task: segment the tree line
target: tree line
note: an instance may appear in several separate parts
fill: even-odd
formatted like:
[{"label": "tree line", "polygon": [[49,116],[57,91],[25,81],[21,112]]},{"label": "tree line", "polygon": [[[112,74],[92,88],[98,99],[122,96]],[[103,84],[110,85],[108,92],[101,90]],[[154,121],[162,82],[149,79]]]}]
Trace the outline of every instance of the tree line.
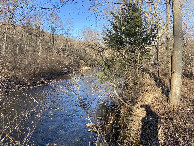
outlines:
[{"label": "tree line", "polygon": [[[107,18],[110,23],[105,32],[104,39],[105,44],[109,47],[106,48],[112,52],[112,56],[107,58],[106,57],[105,65],[108,70],[110,76],[118,76],[122,75],[126,81],[132,78],[138,80],[133,82],[140,80],[139,75],[145,68],[152,69],[148,66],[152,63],[149,61],[153,59],[153,63],[154,64],[157,69],[157,75],[160,76],[161,68],[164,68],[168,73],[170,93],[167,98],[168,101],[173,104],[179,104],[181,96],[182,72],[182,65],[185,71],[187,69],[192,75],[192,63],[189,66],[182,64],[183,60],[193,60],[187,55],[191,53],[191,49],[187,45],[189,40],[187,36],[193,34],[189,34],[188,30],[192,30],[192,23],[184,23],[183,20],[188,22],[188,19],[192,19],[192,9],[188,5],[188,1],[172,0],[143,1],[139,0],[123,0],[112,2],[104,1],[112,10],[108,9],[104,10],[103,13],[99,13],[99,8],[93,10],[98,14]],[[190,44],[192,41],[192,36],[190,36]],[[186,58],[182,58],[182,53]],[[103,10],[103,6],[101,6],[101,11]],[[188,11],[190,15],[186,14]],[[187,8],[188,10],[181,8]],[[193,5],[192,2],[189,4]]]},{"label": "tree line", "polygon": [[[23,1],[18,0],[14,1],[0,1],[1,8],[0,17],[0,33],[1,31],[0,40],[0,68],[0,72],[1,80],[5,80],[7,78],[13,78],[14,81],[17,77],[20,80],[27,80],[38,77],[43,77],[57,73],[79,69],[80,65],[86,64],[87,65],[95,65],[95,56],[93,55],[98,53],[91,53],[89,46],[86,45],[86,43],[80,40],[76,40],[69,37],[69,32],[65,32],[65,34],[59,34],[59,32],[63,32],[66,30],[63,27],[61,20],[56,11],[64,5],[69,1],[61,1],[57,4],[51,7],[47,7],[37,4],[36,1],[30,0],[25,0]],[[63,31],[58,31],[62,29]]]},{"label": "tree line", "polygon": [[[50,73],[63,70],[63,68],[72,66],[72,64],[79,64],[79,60],[83,60],[89,64],[99,65],[105,76],[105,77],[116,81],[118,77],[122,77],[128,83],[138,84],[142,73],[146,69],[153,70],[159,76],[163,68],[168,74],[170,91],[169,98],[170,102],[175,104],[180,101],[182,68],[182,60],[184,61],[183,68],[186,72],[192,73],[192,60],[190,56],[191,50],[187,44],[192,41],[188,31],[192,28],[189,22],[193,15],[187,15],[193,10],[188,8],[189,13],[185,13],[181,8],[188,6],[187,1],[171,0],[144,1],[140,0],[121,0],[112,2],[107,0],[101,1],[91,1],[91,8],[98,17],[107,19],[109,23],[102,34],[93,30],[83,30],[84,40],[77,40],[59,35],[57,30],[63,27],[59,16],[57,15],[56,10],[66,6],[64,5],[72,1],[61,1],[51,7],[46,7],[38,4],[32,0],[18,1],[1,1],[1,10],[0,14],[1,20],[0,24],[1,38],[0,37],[1,45],[1,76],[19,75],[24,73],[28,76],[34,76],[38,74]],[[183,19],[188,22],[182,26]],[[43,20],[46,20],[46,24],[43,26]],[[53,18],[51,22],[48,16]],[[182,58],[182,51],[184,57]]]}]

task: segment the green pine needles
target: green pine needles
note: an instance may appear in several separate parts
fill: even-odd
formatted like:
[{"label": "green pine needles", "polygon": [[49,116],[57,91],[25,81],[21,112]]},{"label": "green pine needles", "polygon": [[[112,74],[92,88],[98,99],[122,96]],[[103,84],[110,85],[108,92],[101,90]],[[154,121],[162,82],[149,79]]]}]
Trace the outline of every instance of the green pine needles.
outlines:
[{"label": "green pine needles", "polygon": [[153,29],[148,32],[147,30],[147,26],[146,19],[143,13],[136,4],[125,2],[122,4],[121,5],[120,11],[118,14],[112,13],[113,19],[110,21],[111,27],[110,29],[107,29],[106,37],[104,37],[106,44],[112,48],[116,49],[120,49],[124,47],[126,47],[132,49],[131,52],[133,49],[131,48],[136,47],[141,48],[146,45],[150,45],[152,40],[154,36],[152,35]]},{"label": "green pine needles", "polygon": [[[109,64],[106,68],[107,69],[112,73],[116,75],[122,76],[126,76],[126,73],[138,74],[140,68],[142,67],[143,61],[145,58],[149,58],[149,51],[145,47],[152,44],[151,43],[152,41],[155,36],[154,33],[155,28],[152,26],[155,26],[147,23],[147,19],[140,6],[136,4],[125,1],[120,5],[120,11],[117,13],[111,13],[113,17],[111,21],[110,22],[110,28],[107,29],[105,35],[104,39],[105,43],[112,52],[114,52],[111,58],[105,58],[107,59]],[[150,28],[152,29],[147,29]]]},{"label": "green pine needles", "polygon": [[147,27],[146,19],[143,13],[136,4],[125,2],[121,5],[120,11],[118,14],[112,13],[113,19],[110,21],[111,27],[110,29],[107,29],[106,37],[104,37],[106,44],[112,48],[116,49],[120,49],[127,46],[128,50],[130,46],[131,51],[133,51],[132,47],[138,47],[138,49],[143,48],[143,46],[150,45],[152,40],[154,36],[152,35],[153,29],[148,32]]}]

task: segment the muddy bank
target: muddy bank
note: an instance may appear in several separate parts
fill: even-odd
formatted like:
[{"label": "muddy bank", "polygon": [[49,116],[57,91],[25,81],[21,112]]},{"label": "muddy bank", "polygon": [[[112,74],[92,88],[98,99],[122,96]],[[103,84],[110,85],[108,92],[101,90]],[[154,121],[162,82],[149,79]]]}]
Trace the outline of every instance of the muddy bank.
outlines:
[{"label": "muddy bank", "polygon": [[101,109],[97,116],[99,122],[96,126],[99,134],[98,139],[98,143],[102,145],[188,145],[192,145],[192,136],[193,131],[192,124],[193,124],[192,115],[193,98],[192,93],[192,79],[184,77],[183,78],[182,94],[181,103],[177,106],[173,106],[166,101],[166,93],[168,90],[167,82],[168,83],[167,77],[162,74],[160,78],[156,78],[153,74],[146,73],[139,84],[136,90],[131,90],[135,94],[137,89],[140,92],[133,97],[129,93],[125,101],[124,93],[119,96],[127,103],[124,104],[119,100],[115,96],[116,105],[109,102],[105,102],[98,107]]},{"label": "muddy bank", "polygon": [[[105,140],[111,145],[158,145],[192,145],[192,135],[193,131],[192,124],[193,126],[192,113],[193,100],[192,91],[192,79],[183,77],[182,94],[181,103],[177,106],[173,106],[166,101],[166,88],[167,80],[166,76],[162,76],[156,80],[151,74],[145,74],[142,78],[141,82],[138,89],[141,91],[136,99],[135,103],[129,104],[131,103],[128,99],[127,102],[130,106],[129,108],[124,105],[120,104],[116,110],[116,114],[109,115],[108,121],[106,121],[107,125],[102,129],[102,133],[104,133]],[[114,132],[117,133],[117,137],[114,137]]]},{"label": "muddy bank", "polygon": [[61,70],[49,72],[47,73],[41,73],[34,75],[29,76],[25,75],[20,75],[4,76],[0,76],[0,93],[7,93],[18,90],[23,90],[26,88],[30,88],[40,86],[51,83],[52,82],[63,76],[67,76],[73,73],[78,72],[76,73],[80,72],[81,73],[91,69],[90,67],[85,66],[78,64],[74,64],[74,65],[66,67],[65,67]]}]

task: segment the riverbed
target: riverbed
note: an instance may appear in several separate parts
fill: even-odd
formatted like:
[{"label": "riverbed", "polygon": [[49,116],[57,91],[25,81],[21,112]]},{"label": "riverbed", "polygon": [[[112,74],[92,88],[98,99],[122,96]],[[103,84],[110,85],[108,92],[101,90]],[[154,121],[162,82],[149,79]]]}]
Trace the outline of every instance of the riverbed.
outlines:
[{"label": "riverbed", "polygon": [[95,123],[97,110],[104,110],[99,108],[101,104],[108,100],[112,89],[111,90],[110,86],[106,83],[99,82],[98,78],[95,76],[95,72],[91,71],[84,74],[76,74],[66,75],[61,77],[49,84],[37,87],[29,88],[22,91],[18,91],[12,92],[6,95],[0,95],[0,144],[7,145],[11,144],[22,145],[91,145],[95,145],[97,134],[94,132],[88,132],[90,128],[85,126],[89,123]]}]

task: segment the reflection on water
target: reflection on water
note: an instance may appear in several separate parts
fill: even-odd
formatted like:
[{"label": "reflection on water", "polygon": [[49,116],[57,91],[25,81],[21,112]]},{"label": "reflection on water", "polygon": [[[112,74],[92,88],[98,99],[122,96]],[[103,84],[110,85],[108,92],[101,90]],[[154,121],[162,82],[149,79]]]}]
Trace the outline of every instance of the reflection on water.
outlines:
[{"label": "reflection on water", "polygon": [[88,128],[86,126],[87,123],[94,121],[94,116],[99,104],[108,96],[107,92],[110,92],[110,88],[105,84],[101,84],[97,82],[97,78],[92,76],[92,72],[84,76],[76,75],[68,79],[66,78],[45,86],[29,89],[27,91],[19,92],[13,92],[8,95],[0,95],[0,144],[4,144],[41,145],[51,144],[64,145],[88,145],[95,141],[95,133],[88,132]]}]

